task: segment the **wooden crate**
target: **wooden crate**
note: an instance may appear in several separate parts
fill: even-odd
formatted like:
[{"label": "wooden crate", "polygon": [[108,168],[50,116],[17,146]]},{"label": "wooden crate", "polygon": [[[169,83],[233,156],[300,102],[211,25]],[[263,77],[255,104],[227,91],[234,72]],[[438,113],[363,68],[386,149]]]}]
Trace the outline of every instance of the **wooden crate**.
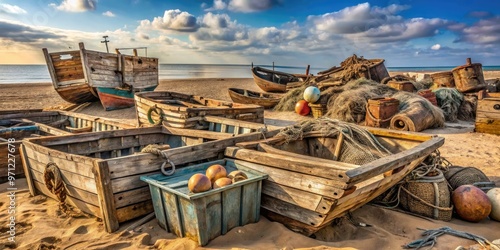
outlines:
[{"label": "wooden crate", "polygon": [[[23,177],[24,173],[19,153],[19,149],[22,139],[27,137],[51,135],[64,135],[83,132],[95,131],[104,131],[136,127],[136,125],[119,122],[109,119],[101,118],[88,115],[64,111],[50,111],[38,112],[31,110],[18,110],[10,111],[0,112],[0,126],[5,127],[0,129],[0,183],[6,182],[8,171],[13,172],[17,178]],[[8,141],[9,137],[15,139],[14,145],[15,149],[13,153],[14,157],[15,168],[8,170]]]},{"label": "wooden crate", "polygon": [[115,232],[119,227],[119,223],[135,218],[153,211],[150,194],[146,183],[140,181],[139,176],[143,175],[159,173],[161,165],[166,162],[164,158],[150,153],[139,153],[146,146],[152,144],[169,145],[170,149],[162,150],[163,154],[179,169],[188,163],[193,163],[222,158],[226,148],[240,142],[268,137],[278,131],[265,133],[257,132],[235,136],[229,133],[160,127],[151,127],[60,136],[24,139],[21,154],[31,195],[39,193],[57,199],[47,188],[43,176],[49,163],[55,163],[60,170],[66,189],[67,195],[66,202],[87,213],[103,219],[107,232]]},{"label": "wooden crate", "polygon": [[475,130],[477,132],[495,134],[500,135],[500,98],[486,98],[478,100],[478,104],[476,113]]},{"label": "wooden crate", "polygon": [[206,98],[199,96],[189,95],[172,92],[155,92],[146,92],[136,93],[134,97],[136,106],[137,117],[139,126],[153,126],[161,123],[165,126],[180,128],[196,128],[200,126],[205,115],[222,117],[251,122],[264,123],[264,108],[258,105],[242,104]]},{"label": "wooden crate", "polygon": [[[187,237],[193,239],[203,246],[213,239],[228,232],[235,227],[257,222],[260,215],[260,207],[261,185],[263,179],[267,178],[267,175],[245,167],[230,159],[223,159],[184,168],[171,176],[158,175],[142,176],[141,179],[149,184],[154,206],[155,214],[160,226],[170,232],[175,234],[179,237]],[[228,173],[237,169],[241,170],[247,174],[248,179],[220,188],[211,190],[201,193],[191,193],[187,187],[188,180],[193,174],[200,173],[205,174],[207,168],[214,164],[224,165]]]},{"label": "wooden crate", "polygon": [[358,165],[334,160],[343,154],[342,148],[343,140],[337,133],[326,136],[321,132],[305,132],[303,138],[286,142],[284,138],[277,136],[260,141],[239,143],[234,147],[228,147],[225,153],[227,157],[236,158],[235,162],[252,169],[268,174],[269,178],[263,181],[262,192],[261,213],[270,219],[281,223],[294,231],[309,236],[322,228],[331,224],[334,219],[367,203],[393,186],[400,181],[415,168],[431,153],[441,146],[444,142],[444,138],[424,134],[366,127],[392,154],[364,164]]}]

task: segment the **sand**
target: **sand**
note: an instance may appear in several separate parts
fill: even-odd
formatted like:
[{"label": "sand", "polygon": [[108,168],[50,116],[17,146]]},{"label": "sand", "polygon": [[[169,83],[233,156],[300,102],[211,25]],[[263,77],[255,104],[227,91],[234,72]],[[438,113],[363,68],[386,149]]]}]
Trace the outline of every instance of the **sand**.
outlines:
[{"label": "sand", "polygon": [[[490,240],[500,239],[500,223],[487,219],[477,223],[470,223],[455,218],[448,222],[426,219],[370,205],[366,205],[352,213],[351,220],[343,219],[335,227],[329,227],[317,234],[315,239],[292,232],[282,225],[262,217],[258,223],[236,228],[209,243],[205,249],[399,249],[403,245],[421,237],[419,228],[434,229],[446,226],[482,236]],[[7,239],[8,203],[6,184],[0,185],[0,218],[1,223],[0,248],[16,246],[20,249],[192,249],[198,248],[196,243],[188,239],[179,239],[159,227],[154,219],[140,227],[134,232],[123,231],[133,222],[123,223],[117,233],[109,234],[104,231],[103,223],[94,218],[82,214],[71,217],[60,212],[56,201],[41,196],[29,197],[25,180],[20,178],[16,183],[18,190],[16,194],[16,218],[17,226],[16,245],[9,243]],[[456,165],[477,167],[486,173],[496,185],[500,187],[500,136],[472,132],[474,127],[473,122],[449,123],[445,128],[423,131],[442,136],[446,139],[445,143],[440,149],[441,155]],[[37,108],[68,105],[56,93],[51,84],[0,85],[0,109],[16,109]],[[204,80],[162,80],[157,91],[174,91],[191,94],[197,94],[216,99],[230,100],[226,88],[235,87],[259,90],[252,79],[206,79]],[[78,112],[135,122],[135,113],[133,108],[114,111],[104,111],[100,103],[96,102]],[[304,118],[292,112],[276,112],[265,110],[266,124],[287,125]],[[477,244],[473,241],[449,236],[442,236],[438,238],[436,249],[454,249],[458,246],[468,246]],[[493,73],[489,72],[486,79],[500,77],[500,72]],[[359,222],[366,223],[367,227],[359,227]]]}]

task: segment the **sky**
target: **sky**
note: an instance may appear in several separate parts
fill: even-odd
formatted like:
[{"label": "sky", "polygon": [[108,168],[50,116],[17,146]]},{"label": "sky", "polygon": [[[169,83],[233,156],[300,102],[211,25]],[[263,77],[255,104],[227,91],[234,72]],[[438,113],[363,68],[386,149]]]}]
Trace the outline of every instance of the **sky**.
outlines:
[{"label": "sky", "polygon": [[102,37],[107,34],[111,53],[116,48],[147,47],[148,56],[160,58],[160,63],[182,64],[270,64],[274,61],[277,65],[327,68],[336,65],[353,54],[367,58],[384,58],[388,67],[412,67],[455,66],[465,64],[465,58],[471,57],[473,62],[479,62],[485,65],[500,65],[500,0],[456,0],[452,1],[426,0],[347,1],[335,0],[122,0],[0,0],[0,64],[45,64],[42,48],[46,48],[51,52],[76,50],[79,42],[84,42],[87,49],[107,51]]}]

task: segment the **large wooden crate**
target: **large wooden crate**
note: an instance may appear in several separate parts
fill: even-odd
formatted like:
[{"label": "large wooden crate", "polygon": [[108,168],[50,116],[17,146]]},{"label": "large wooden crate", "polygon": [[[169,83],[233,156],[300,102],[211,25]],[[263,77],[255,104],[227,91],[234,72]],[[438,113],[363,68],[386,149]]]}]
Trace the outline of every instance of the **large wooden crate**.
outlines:
[{"label": "large wooden crate", "polygon": [[66,202],[87,213],[103,219],[107,232],[113,232],[119,228],[119,223],[135,218],[153,211],[150,194],[146,183],[140,181],[139,176],[160,173],[160,167],[167,161],[163,158],[150,153],[139,153],[143,148],[151,144],[169,145],[170,149],[163,150],[162,154],[175,164],[177,169],[188,163],[193,163],[222,158],[226,147],[234,145],[238,142],[257,139],[269,136],[276,132],[262,133],[258,132],[235,136],[229,133],[160,127],[141,128],[70,135],[27,139],[23,140],[21,155],[27,176],[30,192],[33,196],[40,193],[56,199],[56,196],[47,189],[43,176],[49,163],[55,163],[60,170],[67,194]]},{"label": "large wooden crate", "polygon": [[392,154],[364,164],[352,164],[336,160],[343,154],[342,146],[343,142],[342,136],[337,133],[326,135],[322,132],[305,132],[302,138],[286,142],[285,138],[277,136],[260,141],[239,143],[234,147],[228,147],[225,153],[226,157],[236,158],[235,162],[252,169],[268,174],[269,178],[263,181],[262,192],[261,213],[270,219],[281,223],[293,230],[308,236],[331,224],[334,219],[365,204],[390,188],[400,181],[415,168],[431,153],[444,143],[444,139],[436,136],[383,129],[367,128]]},{"label": "large wooden crate", "polygon": [[188,95],[180,93],[170,92],[158,92],[142,92],[134,95],[138,122],[139,126],[152,126],[160,124],[171,127],[184,128],[196,128],[203,125],[203,117],[208,115],[228,118],[252,122],[264,123],[264,108],[258,105],[242,104],[206,98],[200,96]]},{"label": "large wooden crate", "polygon": [[478,100],[478,104],[476,113],[475,130],[477,132],[495,134],[500,135],[500,98],[486,98]]},{"label": "large wooden crate", "polygon": [[[148,176],[142,176],[141,179],[149,184],[154,206],[155,214],[160,226],[170,232],[175,234],[179,237],[188,237],[196,241],[203,246],[213,239],[228,232],[235,227],[257,222],[260,215],[260,207],[261,185],[263,179],[267,178],[267,175],[245,167],[230,159],[223,159],[184,168],[171,176],[156,175]],[[248,179],[220,188],[200,193],[191,193],[188,189],[187,184],[190,177],[197,173],[205,174],[207,168],[215,164],[224,165],[228,173],[235,170],[240,170],[246,173]]]},{"label": "large wooden crate", "polygon": [[[19,153],[19,149],[22,139],[27,137],[53,135],[65,135],[74,133],[104,131],[136,127],[134,125],[116,121],[109,119],[96,117],[72,112],[62,111],[56,111],[34,112],[30,110],[25,111],[21,110],[9,111],[0,112],[0,183],[7,181],[8,172],[14,173],[17,179],[23,177],[24,173]],[[8,169],[9,153],[14,156],[10,163],[14,162],[14,169]],[[13,152],[8,152],[8,144],[12,144],[14,148]],[[14,139],[13,143],[8,142],[9,139]]]}]

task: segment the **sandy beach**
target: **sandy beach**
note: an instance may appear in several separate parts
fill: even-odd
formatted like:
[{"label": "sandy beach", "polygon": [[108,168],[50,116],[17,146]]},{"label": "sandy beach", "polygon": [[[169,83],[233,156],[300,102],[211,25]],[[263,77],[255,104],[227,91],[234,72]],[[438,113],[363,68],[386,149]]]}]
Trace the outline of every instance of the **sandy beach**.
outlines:
[{"label": "sandy beach", "polygon": [[[155,218],[132,232],[124,231],[132,222],[123,223],[118,232],[109,234],[104,230],[102,222],[84,214],[68,216],[58,211],[58,202],[41,196],[29,197],[25,179],[17,179],[16,183],[18,190],[16,194],[16,218],[18,225],[15,245],[7,241],[7,222],[10,215],[6,212],[8,207],[7,184],[1,184],[0,213],[1,228],[0,248],[37,249],[401,249],[401,246],[421,237],[419,228],[428,229],[435,229],[447,226],[457,230],[464,231],[478,235],[492,241],[500,238],[500,222],[486,219],[478,223],[471,223],[455,218],[448,222],[422,218],[372,205],[366,205],[353,212],[351,220],[343,219],[338,224],[328,227],[317,234],[315,239],[292,232],[281,224],[270,221],[262,216],[258,223],[235,228],[228,233],[212,241],[204,248],[198,247],[196,243],[188,239],[179,239],[159,227]],[[496,135],[475,133],[473,122],[446,123],[445,128],[427,130],[423,133],[436,134],[445,138],[445,143],[440,149],[441,155],[456,166],[472,166],[480,169],[500,187],[500,137]],[[54,107],[68,105],[56,92],[51,83],[11,84],[0,85],[0,109],[21,109]],[[162,80],[156,91],[170,91],[201,95],[206,97],[230,101],[227,88],[234,87],[260,91],[251,79],[187,79],[185,80]],[[98,101],[79,111],[86,114],[135,122],[135,112],[134,108],[106,112]],[[273,125],[287,125],[303,119],[308,119],[291,112],[278,112],[265,110],[265,123]],[[467,247],[478,243],[470,240],[445,235],[438,238],[435,249],[455,249],[459,246]],[[500,78],[500,71],[485,71],[485,79]],[[359,222],[366,223],[366,227],[359,226]]]}]

